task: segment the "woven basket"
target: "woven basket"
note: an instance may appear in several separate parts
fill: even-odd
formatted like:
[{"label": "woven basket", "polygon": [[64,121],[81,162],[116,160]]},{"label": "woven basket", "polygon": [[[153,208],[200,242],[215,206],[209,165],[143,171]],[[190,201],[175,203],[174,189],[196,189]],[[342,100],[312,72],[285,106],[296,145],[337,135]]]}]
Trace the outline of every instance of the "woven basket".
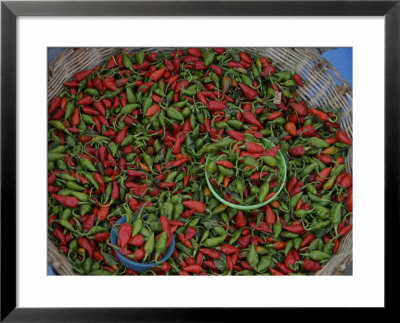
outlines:
[{"label": "woven basket", "polygon": [[[295,71],[307,81],[304,87],[298,89],[299,97],[308,101],[314,107],[320,107],[327,111],[334,111],[339,114],[339,122],[343,130],[352,138],[352,88],[328,61],[322,57],[316,49],[310,48],[246,48],[263,54],[277,64],[277,70],[291,70],[295,65]],[[70,48],[65,50],[48,66],[48,101],[60,94],[63,88],[62,83],[71,78],[77,71],[94,67],[116,52],[116,48]],[[352,230],[341,241],[339,250],[321,270],[314,274],[318,275],[343,275],[352,261]],[[59,275],[76,275],[66,257],[59,253],[55,245],[49,239],[48,244],[48,260]],[[345,158],[347,171],[352,171],[352,149]],[[173,48],[149,48],[150,51],[171,51]],[[134,52],[138,48],[127,48],[127,52]]]}]

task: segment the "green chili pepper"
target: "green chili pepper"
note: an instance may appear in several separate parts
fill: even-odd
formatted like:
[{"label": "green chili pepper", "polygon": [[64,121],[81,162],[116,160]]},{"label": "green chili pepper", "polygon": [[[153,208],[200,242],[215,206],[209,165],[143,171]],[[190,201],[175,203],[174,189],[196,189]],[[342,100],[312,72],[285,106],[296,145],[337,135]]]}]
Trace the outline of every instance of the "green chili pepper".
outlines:
[{"label": "green chili pepper", "polygon": [[301,244],[302,240],[302,238],[301,237],[297,237],[293,239],[293,247],[298,250]]},{"label": "green chili pepper", "polygon": [[337,176],[341,174],[346,168],[346,165],[344,164],[337,164],[337,165],[333,167],[330,173],[331,176]]},{"label": "green chili pepper", "polygon": [[329,220],[325,220],[327,221],[323,221],[317,222],[311,225],[308,229],[309,231],[318,230],[323,228],[329,225],[332,222]]},{"label": "green chili pepper", "polygon": [[169,117],[175,120],[181,121],[185,120],[184,119],[182,115],[179,111],[172,107],[166,109],[166,112]]},{"label": "green chili pepper", "polygon": [[70,241],[69,244],[69,252],[72,252],[77,250],[78,248],[78,243],[77,239],[74,239]]},{"label": "green chili pepper", "polygon": [[66,210],[65,208],[61,216],[60,215],[60,219],[62,219],[68,221],[72,216],[72,210],[70,208],[66,208]]},{"label": "green chili pepper", "polygon": [[155,243],[155,258],[154,256],[155,261],[158,261],[159,256],[164,252],[165,252],[167,245],[167,232],[163,231],[158,238]]},{"label": "green chili pepper", "polygon": [[138,51],[136,54],[136,60],[139,65],[141,65],[142,64],[144,60],[145,54],[143,51]]},{"label": "green chili pepper", "polygon": [[289,207],[292,209],[294,209],[296,206],[298,202],[302,196],[303,193],[301,192],[298,193],[292,196],[289,202]]},{"label": "green chili pepper", "polygon": [[66,109],[65,112],[64,117],[66,120],[70,120],[69,119],[74,111],[75,109],[75,105],[73,101],[68,101],[66,105]]},{"label": "green chili pepper", "polygon": [[223,235],[217,237],[207,238],[209,239],[205,240],[204,245],[205,246],[209,248],[215,247],[219,245],[225,240],[226,236],[226,234],[223,234]]},{"label": "green chili pepper", "polygon": [[92,210],[92,206],[88,204],[82,204],[84,205],[80,205],[80,215],[82,216],[86,214]]},{"label": "green chili pepper", "polygon": [[144,263],[153,251],[154,249],[154,232],[152,232],[148,238],[144,246],[145,255],[143,259],[143,261]]},{"label": "green chili pepper", "polygon": [[290,91],[291,90],[285,89],[284,90],[283,88],[282,93],[285,97],[292,98],[293,98],[293,96]]},{"label": "green chili pepper", "polygon": [[285,252],[284,250],[285,257],[289,252],[294,246],[294,240],[292,240],[294,239],[290,240],[286,243],[285,248]]},{"label": "green chili pepper", "polygon": [[51,120],[47,122],[54,128],[60,131],[64,131],[68,133],[70,132],[66,129],[66,128],[64,124],[61,121],[57,120]]},{"label": "green chili pepper", "polygon": [[330,210],[326,208],[325,207],[318,204],[314,204],[312,205],[315,211],[315,212],[320,219],[325,220],[329,218]]},{"label": "green chili pepper", "polygon": [[327,142],[320,138],[316,137],[312,137],[308,139],[310,144],[314,147],[319,148],[325,148],[329,147],[329,144]]},{"label": "green chili pepper", "polygon": [[177,241],[175,245],[178,250],[188,255],[191,255],[192,254],[192,250],[181,243]]},{"label": "green chili pepper", "polygon": [[258,202],[261,203],[264,201],[269,191],[269,181],[266,181],[261,185],[260,190],[258,197]]},{"label": "green chili pepper", "polygon": [[83,175],[95,188],[97,190],[99,189],[99,185],[97,181],[95,179],[92,173],[86,172],[81,173],[83,174]]},{"label": "green chili pepper", "polygon": [[333,245],[333,241],[331,238],[325,245],[322,250],[324,252],[330,255],[332,254],[334,243]]},{"label": "green chili pepper", "polygon": [[203,57],[204,61],[204,65],[207,66],[213,63],[215,56],[215,52],[211,50],[206,50],[208,51],[204,52]]},{"label": "green chili pepper", "polygon": [[115,91],[107,90],[100,98],[99,100],[106,99],[111,99],[118,95],[122,90],[122,88],[119,88]]},{"label": "green chili pepper", "polygon": [[331,257],[331,255],[325,252],[318,250],[314,250],[310,251],[310,258],[314,260],[319,261],[332,258]]},{"label": "green chili pepper", "polygon": [[83,263],[83,270],[85,274],[89,274],[91,272],[93,263],[93,259],[89,257],[85,259]]},{"label": "green chili pepper", "polygon": [[248,253],[247,257],[247,261],[251,267],[255,268],[256,269],[259,262],[258,254],[257,253],[255,248],[253,244],[250,244]]},{"label": "green chili pepper", "polygon": [[88,202],[89,200],[89,196],[85,193],[81,192],[71,191],[71,195],[76,197],[79,201],[84,202]]},{"label": "green chili pepper", "polygon": [[72,232],[75,232],[75,230],[71,223],[68,221],[64,219],[59,219],[54,221],[58,223],[62,226],[68,230]]},{"label": "green chili pepper", "polygon": [[284,238],[288,239],[292,239],[298,237],[298,234],[293,233],[288,231],[284,231],[283,233],[282,231],[280,235]]},{"label": "green chili pepper", "polygon": [[97,89],[93,88],[86,88],[84,91],[84,93],[89,95],[90,96],[95,97],[99,96],[99,91]]},{"label": "green chili pepper", "polygon": [[64,154],[60,153],[55,153],[49,152],[48,155],[48,161],[51,162],[56,161],[56,160],[64,158]]},{"label": "green chili pepper", "polygon": [[137,101],[136,97],[132,89],[132,88],[127,86],[125,89],[125,91],[128,103],[133,104],[135,104]]},{"label": "green chili pepper", "polygon": [[340,203],[335,203],[332,209],[331,221],[333,225],[335,232],[336,236],[337,234],[337,229],[342,219],[342,204]]},{"label": "green chili pepper", "polygon": [[[262,256],[256,268],[257,272],[262,273],[266,271],[273,263],[271,256]],[[254,266],[253,268],[255,268]]]},{"label": "green chili pepper", "polygon": [[85,158],[79,158],[79,160],[80,166],[87,170],[94,172],[97,172],[97,170],[89,159]]},{"label": "green chili pepper", "polygon": [[132,63],[131,58],[127,53],[123,53],[122,58],[123,56],[123,66],[126,68],[130,70],[132,70]]},{"label": "green chili pepper", "polygon": [[69,181],[66,183],[66,187],[70,189],[80,191],[84,191],[85,189],[86,188],[80,185],[75,182],[71,181]]},{"label": "green chili pepper", "polygon": [[274,224],[273,226],[274,238],[275,239],[277,239],[279,236],[282,230],[282,226],[281,222],[277,219]]},{"label": "green chili pepper", "polygon": [[164,202],[161,209],[161,215],[162,215],[166,216],[170,221],[173,213],[174,205],[170,202]]},{"label": "green chili pepper", "polygon": [[313,171],[316,169],[317,165],[317,163],[313,163],[309,165],[307,165],[307,166],[303,168],[302,175],[304,176],[308,175]]}]

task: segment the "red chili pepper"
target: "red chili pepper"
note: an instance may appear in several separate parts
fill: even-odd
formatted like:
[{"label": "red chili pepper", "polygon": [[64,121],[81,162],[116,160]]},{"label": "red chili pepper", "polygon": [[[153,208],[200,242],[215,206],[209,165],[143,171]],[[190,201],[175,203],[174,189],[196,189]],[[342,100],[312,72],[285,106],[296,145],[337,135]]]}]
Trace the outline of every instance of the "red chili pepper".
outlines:
[{"label": "red chili pepper", "polygon": [[304,155],[305,154],[305,150],[303,146],[297,146],[295,147],[294,147],[288,150],[289,154],[293,155],[291,156],[299,157]]},{"label": "red chili pepper", "polygon": [[304,85],[301,77],[297,74],[293,74],[292,76],[292,80],[299,86],[302,87],[304,87]]},{"label": "red chili pepper", "polygon": [[263,153],[265,151],[264,147],[259,144],[258,144],[254,142],[249,142],[247,143],[246,144],[246,148],[247,152],[252,153]]},{"label": "red chili pepper", "polygon": [[235,253],[240,252],[240,248],[239,250],[238,248],[228,244],[225,244],[221,246],[221,252],[225,254],[226,255],[234,254]]},{"label": "red chili pepper", "polygon": [[216,271],[218,270],[213,260],[204,260],[203,263],[204,265],[213,270]]},{"label": "red chili pepper", "polygon": [[307,108],[303,105],[299,103],[292,102],[291,104],[290,102],[290,107],[295,111],[296,111],[299,116],[306,116],[307,114]]},{"label": "red chili pepper", "polygon": [[111,77],[107,77],[103,79],[103,84],[105,88],[110,90],[112,91],[116,91],[117,89],[117,87],[114,81]]},{"label": "red chili pepper", "polygon": [[272,276],[273,275],[285,275],[279,271],[274,269],[275,268],[269,268],[269,270]]},{"label": "red chili pepper", "polygon": [[223,48],[211,48],[219,55],[223,54],[226,50]]},{"label": "red chili pepper", "polygon": [[103,221],[106,220],[109,213],[110,208],[109,204],[108,206],[103,206],[101,204],[96,214],[97,218],[99,221]]},{"label": "red chili pepper", "polygon": [[220,253],[216,250],[205,248],[200,248],[199,251],[205,255],[215,260],[219,259],[220,257]]},{"label": "red chili pepper", "polygon": [[281,250],[285,248],[286,246],[286,242],[282,241],[277,241],[275,242],[274,242],[273,246],[275,250]]},{"label": "red chili pepper", "polygon": [[251,234],[247,234],[242,236],[237,240],[237,245],[238,243],[239,248],[243,249],[247,247],[250,243],[252,237]]},{"label": "red chili pepper", "polygon": [[307,246],[315,239],[315,235],[312,233],[310,232],[306,234],[303,239],[300,245],[300,248],[302,248]]},{"label": "red chili pepper", "polygon": [[213,100],[213,101],[208,102],[208,110],[211,111],[220,111],[226,108],[226,102],[222,101],[217,101]]},{"label": "red chili pepper", "polygon": [[275,214],[269,205],[266,205],[265,208],[265,223],[270,226],[274,224],[276,220],[276,216]]},{"label": "red chili pepper", "polygon": [[78,82],[79,82],[86,78],[90,75],[91,75],[93,71],[92,70],[89,70],[85,71],[81,71],[75,74],[74,73],[73,79]]},{"label": "red chili pepper", "polygon": [[327,121],[329,118],[328,114],[322,111],[310,108],[309,111],[313,114],[319,119],[322,121]]},{"label": "red chili pepper", "polygon": [[240,210],[239,210],[236,216],[234,221],[235,225],[239,228],[246,226],[246,222],[247,222],[245,217],[242,211]]},{"label": "red chili pepper", "polygon": [[195,211],[196,212],[200,213],[204,213],[204,212],[206,208],[206,204],[202,202],[193,200],[187,200],[182,202],[182,204],[187,208]]},{"label": "red chili pepper", "polygon": [[85,237],[79,237],[78,240],[78,245],[82,248],[87,252],[89,257],[92,257],[93,253],[93,249],[92,245],[89,240]]},{"label": "red chili pepper", "polygon": [[252,101],[258,96],[258,92],[257,91],[242,83],[240,83],[238,84],[241,89],[245,95],[247,99],[247,100]]},{"label": "red chili pepper", "polygon": [[185,235],[185,239],[188,240],[192,239],[196,234],[197,232],[195,228],[193,227],[188,227],[186,230]]},{"label": "red chili pepper", "polygon": [[332,162],[332,157],[328,155],[320,154],[322,155],[315,155],[314,157],[318,159],[323,162],[323,163],[328,165],[329,164]]},{"label": "red chili pepper", "polygon": [[145,241],[142,235],[140,234],[136,234],[135,236],[131,237],[130,238],[128,242],[129,244],[134,246],[139,247],[143,246],[145,243]]},{"label": "red chili pepper", "polygon": [[[282,112],[280,111],[276,111],[271,113],[267,116],[267,120],[271,121],[276,119],[282,115]],[[262,109],[261,113],[263,111]]]},{"label": "red chili pepper", "polygon": [[54,97],[50,102],[50,106],[48,111],[49,113],[50,114],[57,110],[60,106],[61,104],[61,98],[57,97]]},{"label": "red chili pepper", "polygon": [[52,194],[52,197],[59,203],[69,208],[75,208],[78,206],[78,202],[79,202],[77,198],[73,196],[65,196]]},{"label": "red chili pepper", "polygon": [[263,72],[261,73],[260,74],[264,76],[269,76],[270,74],[274,74],[276,71],[275,67],[271,65],[268,65],[263,68]]},{"label": "red chili pepper", "polygon": [[104,103],[103,105],[102,101],[94,101],[92,105],[93,105],[93,106],[101,115],[105,116],[106,112],[105,111]]},{"label": "red chili pepper", "polygon": [[254,270],[253,267],[250,266],[250,264],[248,264],[248,262],[244,260],[241,260],[240,265],[243,269],[246,269],[252,271]]},{"label": "red chili pepper", "polygon": [[117,245],[122,248],[124,248],[128,243],[131,237],[132,231],[132,225],[129,223],[122,223],[119,228],[118,232],[118,236]]},{"label": "red chili pepper", "polygon": [[286,265],[280,262],[279,261],[276,265],[277,267],[280,271],[281,272],[284,274],[288,274],[293,272],[292,270],[287,267],[286,266]]},{"label": "red chili pepper", "polygon": [[340,130],[339,129],[336,133],[336,137],[338,141],[345,144],[352,145],[352,141],[344,131]]},{"label": "red chili pepper", "polygon": [[244,142],[245,138],[245,137],[243,133],[232,130],[228,130],[230,129],[226,130],[226,132],[232,139],[236,139],[235,140]]},{"label": "red chili pepper", "polygon": [[352,228],[352,223],[350,223],[350,224],[339,229],[338,228],[338,233],[342,236],[346,235]]},{"label": "red chili pepper", "polygon": [[126,126],[121,130],[119,131],[117,135],[114,139],[114,142],[119,145],[121,144],[123,140],[126,136],[127,130],[128,130],[128,126]]},{"label": "red chili pepper", "polygon": [[254,125],[261,129],[262,128],[263,128],[261,124],[255,116],[249,111],[245,111],[243,114],[243,120],[247,123]]},{"label": "red chili pepper", "polygon": [[102,232],[100,233],[96,233],[94,237],[97,242],[104,242],[110,237],[110,233],[106,232]]},{"label": "red chili pepper", "polygon": [[230,61],[227,63],[227,67],[230,68],[243,68],[243,65],[239,63],[232,61]]},{"label": "red chili pepper", "polygon": [[290,232],[295,233],[299,235],[303,235],[305,232],[304,228],[303,228],[302,224],[297,224],[293,225],[293,224],[291,225],[282,225],[283,229]]},{"label": "red chili pepper", "polygon": [[165,71],[165,67],[163,67],[151,73],[150,74],[150,78],[151,80],[156,82],[157,81],[162,77]]},{"label": "red chili pepper", "polygon": [[202,57],[202,54],[199,48],[188,48],[187,51],[188,54],[194,56],[198,57]]},{"label": "red chili pepper", "polygon": [[77,104],[82,105],[88,105],[92,103],[92,97],[90,96],[86,96],[77,101]]},{"label": "red chili pepper", "polygon": [[311,271],[314,272],[319,270],[323,268],[322,267],[318,261],[310,260],[304,260],[302,266],[303,270],[307,271]]},{"label": "red chili pepper", "polygon": [[66,239],[64,235],[63,234],[60,229],[56,228],[55,230],[54,228],[53,234],[56,238],[60,240],[60,242],[62,245],[66,245]]},{"label": "red chili pepper", "polygon": [[119,199],[119,188],[117,184],[116,183],[115,179],[113,179],[112,186],[111,199],[115,201]]},{"label": "red chili pepper", "polygon": [[216,161],[216,164],[224,167],[229,169],[233,168],[233,164],[229,161],[225,160],[218,160],[220,161]]}]

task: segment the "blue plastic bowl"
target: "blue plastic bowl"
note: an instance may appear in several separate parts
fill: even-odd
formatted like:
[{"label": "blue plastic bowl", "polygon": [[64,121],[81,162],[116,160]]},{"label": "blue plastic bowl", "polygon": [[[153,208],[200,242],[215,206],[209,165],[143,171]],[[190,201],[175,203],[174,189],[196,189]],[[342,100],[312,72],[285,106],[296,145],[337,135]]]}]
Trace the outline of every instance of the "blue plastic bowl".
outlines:
[{"label": "blue plastic bowl", "polygon": [[[175,239],[173,235],[171,242],[169,246],[166,250],[163,257],[159,262],[143,263],[139,263],[132,260],[119,253],[119,251],[114,248],[120,262],[130,269],[141,272],[144,271],[149,270],[158,265],[166,261],[172,254],[175,247]],[[117,236],[113,227],[111,233],[111,243],[116,246],[117,240]],[[126,217],[122,217],[114,224],[121,224],[126,222]]]}]

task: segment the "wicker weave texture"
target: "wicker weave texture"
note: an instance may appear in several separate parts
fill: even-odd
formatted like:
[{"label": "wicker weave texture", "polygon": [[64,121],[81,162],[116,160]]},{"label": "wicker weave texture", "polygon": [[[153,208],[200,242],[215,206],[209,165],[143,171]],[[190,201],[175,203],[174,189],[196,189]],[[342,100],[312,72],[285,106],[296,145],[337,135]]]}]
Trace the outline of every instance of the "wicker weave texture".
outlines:
[{"label": "wicker weave texture", "polygon": [[[319,107],[326,111],[333,111],[339,115],[339,122],[343,130],[352,138],[352,88],[333,66],[313,48],[272,47],[274,48],[244,48],[247,50],[263,54],[277,65],[277,70],[291,70],[295,67],[295,72],[307,81],[304,87],[298,89],[300,98],[306,100],[313,107]],[[68,48],[49,65],[48,72],[48,101],[60,94],[63,88],[62,83],[71,78],[78,71],[95,67],[118,50],[115,48]],[[340,240],[341,244],[338,252],[330,260],[316,275],[342,275],[352,260],[352,231]],[[64,256],[60,254],[55,246],[49,240],[48,245],[48,259],[58,273],[62,275],[73,275],[72,266]],[[345,158],[347,171],[352,171],[352,149]],[[172,51],[174,48],[146,48],[150,51]],[[139,48],[127,48],[127,52],[136,52]]]}]

